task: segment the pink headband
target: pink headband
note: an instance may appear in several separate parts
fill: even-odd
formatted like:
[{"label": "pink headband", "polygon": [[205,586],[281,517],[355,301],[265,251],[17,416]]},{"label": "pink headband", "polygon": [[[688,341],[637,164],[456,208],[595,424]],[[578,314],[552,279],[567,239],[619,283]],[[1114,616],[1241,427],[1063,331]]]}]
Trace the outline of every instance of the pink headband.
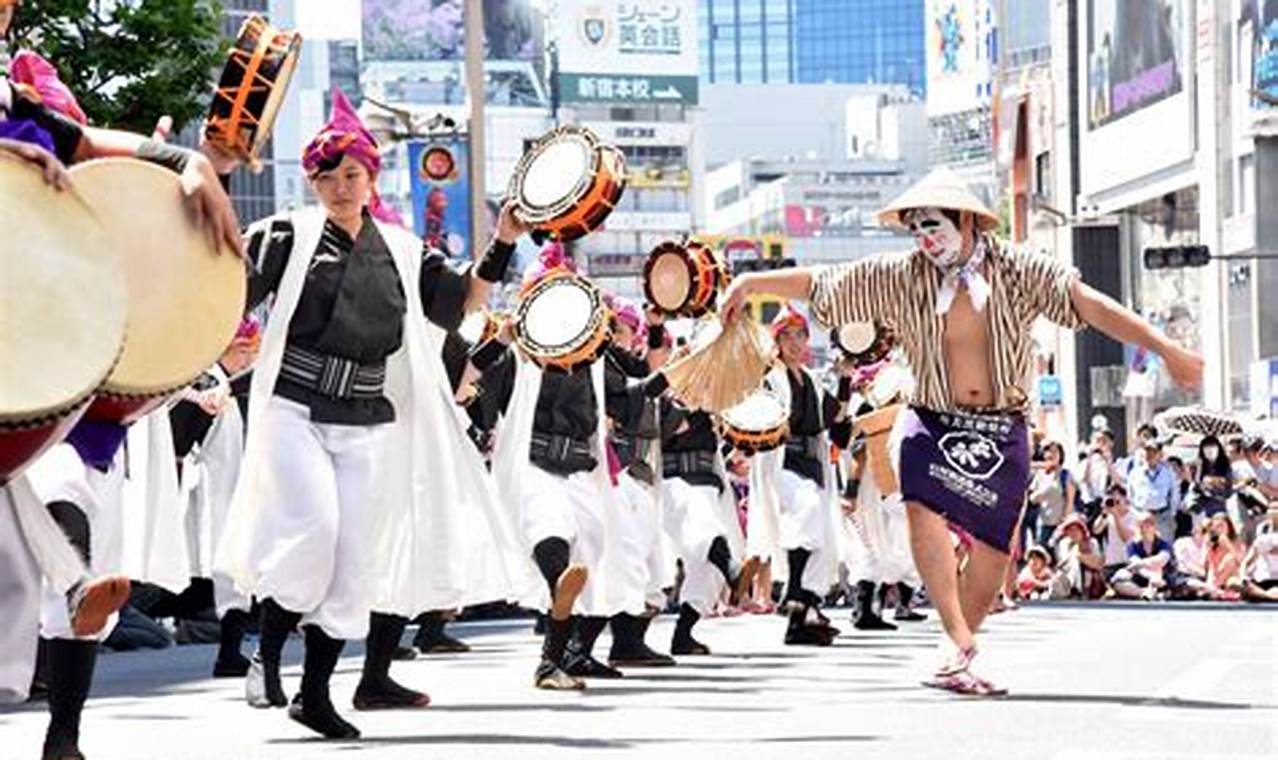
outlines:
[{"label": "pink headband", "polygon": [[13,58],[10,65],[10,80],[19,85],[25,85],[37,94],[41,102],[52,110],[72,119],[81,125],[87,125],[87,118],[71,91],[61,80],[55,67],[40,55],[25,49]]}]

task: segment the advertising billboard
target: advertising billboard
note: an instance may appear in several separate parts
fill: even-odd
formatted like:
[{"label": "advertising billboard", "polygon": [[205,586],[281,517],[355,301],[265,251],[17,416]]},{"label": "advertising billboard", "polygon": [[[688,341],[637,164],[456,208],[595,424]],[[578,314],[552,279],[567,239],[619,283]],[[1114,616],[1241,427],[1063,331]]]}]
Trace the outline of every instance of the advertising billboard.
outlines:
[{"label": "advertising billboard", "polygon": [[451,135],[443,138],[411,141],[408,145],[411,186],[412,214],[414,230],[424,243],[454,258],[472,258],[469,167],[469,145],[465,135]]},{"label": "advertising billboard", "polygon": [[[464,54],[464,0],[362,0],[363,58],[370,61],[460,60]],[[526,0],[483,0],[485,55],[487,60],[514,61],[534,61],[540,57],[543,43],[544,20],[541,13]]]},{"label": "advertising billboard", "polygon": [[926,29],[927,111],[930,118],[965,111],[989,105],[991,100],[993,65],[997,58],[997,36],[992,3],[988,0],[927,0],[925,22]]},{"label": "advertising billboard", "polygon": [[559,0],[556,14],[559,48],[559,85],[562,102],[587,103],[591,102],[696,104],[698,96],[697,8],[695,0],[640,0],[605,2],[598,0]]},{"label": "advertising billboard", "polygon": [[1093,129],[1122,118],[1138,110],[1181,92],[1184,86],[1185,49],[1184,38],[1186,0],[1088,0],[1087,46],[1088,124]]},{"label": "advertising billboard", "polygon": [[[1086,0],[1078,38],[1078,106],[1084,128],[1081,132],[1081,192],[1096,211],[1106,213],[1145,199],[1139,180],[1159,173],[1166,177],[1191,174],[1194,150],[1192,84],[1195,3],[1185,0]],[[1167,184],[1173,185],[1179,180],[1169,179]]]},{"label": "advertising billboard", "polygon": [[1240,54],[1247,66],[1250,76],[1250,88],[1253,108],[1266,109],[1278,108],[1278,0],[1241,0],[1239,23],[1241,28]]}]

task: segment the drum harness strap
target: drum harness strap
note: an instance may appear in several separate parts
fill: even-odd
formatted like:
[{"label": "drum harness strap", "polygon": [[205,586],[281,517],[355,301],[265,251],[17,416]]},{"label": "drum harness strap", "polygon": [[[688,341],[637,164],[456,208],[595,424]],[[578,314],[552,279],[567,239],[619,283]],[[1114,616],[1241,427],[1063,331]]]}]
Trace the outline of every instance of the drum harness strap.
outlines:
[{"label": "drum harness strap", "polygon": [[621,465],[625,468],[637,479],[652,486],[655,482],[655,474],[649,462],[651,454],[656,443],[655,439],[636,436],[620,432],[614,431],[612,439],[613,446]]},{"label": "drum harness strap", "polygon": [[593,470],[597,464],[590,441],[559,434],[546,434],[534,432],[531,439],[530,450],[530,461],[558,474],[571,474],[577,472]]},{"label": "drum harness strap", "polygon": [[386,375],[386,366],[384,361],[374,364],[366,364],[288,344],[285,350],[280,372],[281,376],[292,382],[331,398],[380,398],[383,394]]},{"label": "drum harness strap", "polygon": [[663,478],[674,478],[692,475],[713,475],[717,476],[715,452],[702,450],[679,452],[663,452]]}]

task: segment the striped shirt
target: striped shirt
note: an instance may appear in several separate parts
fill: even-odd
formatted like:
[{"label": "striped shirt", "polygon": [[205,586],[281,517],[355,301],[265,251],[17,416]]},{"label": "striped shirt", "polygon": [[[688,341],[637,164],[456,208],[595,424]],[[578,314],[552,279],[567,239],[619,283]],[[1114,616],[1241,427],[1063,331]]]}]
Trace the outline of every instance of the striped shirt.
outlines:
[{"label": "striped shirt", "polygon": [[[893,326],[911,364],[916,382],[911,404],[938,411],[958,411],[961,407],[953,400],[946,369],[944,344],[945,316],[936,313],[936,302],[943,278],[941,270],[916,252],[882,255],[846,264],[819,268],[814,273],[809,299],[813,319],[828,328],[855,322],[880,320]],[[995,411],[1024,411],[1029,403],[1035,352],[1030,330],[1038,315],[1069,329],[1080,329],[1086,326],[1072,303],[1070,287],[1078,271],[1044,255],[1015,253],[1003,247],[989,237],[984,272],[992,290],[984,313],[989,321],[991,377]]]}]

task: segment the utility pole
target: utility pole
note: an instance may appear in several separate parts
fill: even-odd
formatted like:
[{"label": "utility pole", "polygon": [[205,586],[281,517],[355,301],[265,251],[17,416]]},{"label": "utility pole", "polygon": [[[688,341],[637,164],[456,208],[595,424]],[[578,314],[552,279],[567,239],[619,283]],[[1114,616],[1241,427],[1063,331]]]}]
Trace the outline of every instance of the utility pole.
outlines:
[{"label": "utility pole", "polygon": [[484,75],[484,24],[482,0],[466,0],[464,21],[465,31],[465,68],[466,88],[470,100],[469,125],[471,208],[471,256],[477,261],[481,255],[484,242],[484,221],[486,217],[486,190],[485,111],[486,91]]}]

